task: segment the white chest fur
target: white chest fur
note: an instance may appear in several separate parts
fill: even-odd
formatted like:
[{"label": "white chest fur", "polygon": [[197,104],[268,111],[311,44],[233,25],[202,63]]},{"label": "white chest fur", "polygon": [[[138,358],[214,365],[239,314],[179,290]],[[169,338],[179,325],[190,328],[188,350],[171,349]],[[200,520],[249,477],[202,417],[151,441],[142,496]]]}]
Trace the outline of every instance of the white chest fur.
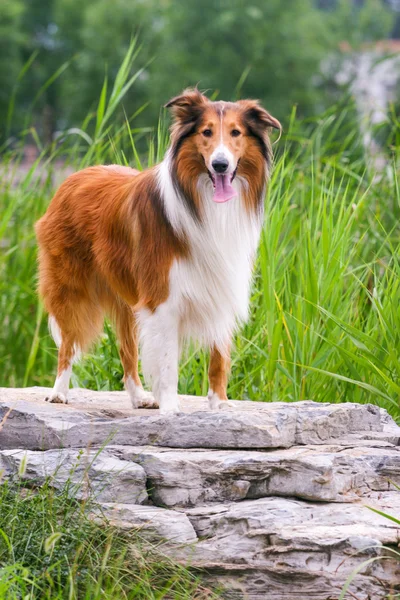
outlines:
[{"label": "white chest fur", "polygon": [[262,224],[262,215],[249,215],[245,209],[240,194],[245,182],[234,181],[239,196],[223,204],[216,204],[212,198],[212,184],[207,176],[201,176],[199,185],[204,213],[201,223],[196,223],[188,213],[183,202],[177,195],[171,181],[167,161],[160,166],[159,181],[165,204],[166,213],[176,231],[184,233],[190,243],[190,255],[188,259],[175,261],[170,273],[170,297],[167,303],[179,313],[180,333],[181,339],[192,339],[204,345],[216,344],[222,347],[230,338],[237,322],[243,321],[247,318],[248,304],[254,259]]}]

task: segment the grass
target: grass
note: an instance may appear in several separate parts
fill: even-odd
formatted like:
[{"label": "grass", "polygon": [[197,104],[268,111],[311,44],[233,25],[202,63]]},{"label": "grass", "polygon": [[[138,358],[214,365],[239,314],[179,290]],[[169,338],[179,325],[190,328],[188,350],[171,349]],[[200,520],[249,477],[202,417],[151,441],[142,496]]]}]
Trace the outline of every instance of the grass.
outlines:
[{"label": "grass", "polygon": [[[400,197],[396,166],[400,127],[394,114],[388,129],[391,143],[386,170],[378,177],[368,167],[351,101],[306,122],[301,122],[292,114],[284,137],[276,147],[276,162],[265,204],[265,224],[256,265],[249,322],[236,334],[229,391],[231,397],[267,401],[295,401],[310,398],[319,402],[371,402],[387,408],[396,419],[400,419],[400,283],[398,218],[400,214]],[[118,162],[143,168],[161,159],[169,139],[163,114],[153,134],[134,128],[134,119],[121,114],[121,102],[140,71],[131,74],[136,54],[134,43],[109,92],[105,81],[97,109],[90,114],[81,127],[65,132],[51,148],[42,148],[36,131],[30,130],[41,152],[39,159],[27,173],[20,173],[21,152],[17,146],[4,152],[0,188],[0,327],[0,383],[5,386],[52,385],[56,361],[55,346],[48,333],[46,317],[36,296],[36,247],[33,224],[44,213],[60,178],[59,159],[72,170],[93,163]],[[73,384],[96,389],[121,389],[122,372],[115,337],[107,323],[104,334],[95,350],[75,370]],[[179,385],[182,393],[206,394],[207,353],[191,351],[182,360]]]},{"label": "grass", "polygon": [[193,574],[166,558],[157,547],[142,543],[138,534],[124,534],[109,526],[106,521],[94,522],[87,517],[92,501],[82,504],[70,497],[68,484],[62,491],[53,490],[49,478],[41,488],[26,488],[22,478],[12,483],[4,481],[0,488],[0,600],[7,600],[63,600],[162,600],[212,600],[217,597],[209,589],[205,588]]}]

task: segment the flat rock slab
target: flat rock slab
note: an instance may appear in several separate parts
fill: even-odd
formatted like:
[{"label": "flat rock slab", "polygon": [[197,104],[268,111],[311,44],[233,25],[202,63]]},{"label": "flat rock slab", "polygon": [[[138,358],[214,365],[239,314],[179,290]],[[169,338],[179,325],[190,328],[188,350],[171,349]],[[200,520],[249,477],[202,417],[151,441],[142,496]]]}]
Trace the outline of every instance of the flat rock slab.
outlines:
[{"label": "flat rock slab", "polygon": [[[255,600],[303,600],[308,597],[317,600],[337,599],[344,583],[352,571],[366,560],[375,556],[393,556],[381,546],[385,545],[396,549],[400,540],[400,531],[398,525],[374,513],[361,503],[345,504],[313,504],[293,499],[268,498],[231,504],[191,509],[186,511],[200,541],[192,548],[192,552],[180,553],[185,562],[215,572],[216,580],[225,582],[231,590],[225,598],[243,598]],[[394,559],[374,562],[362,568],[350,589],[353,595],[348,597],[364,600],[386,598],[390,590],[400,591],[400,562]],[[370,497],[367,503],[393,515],[400,515],[400,494],[394,491]]]},{"label": "flat rock slab", "polygon": [[[349,504],[316,504],[293,499],[271,498],[190,509],[180,512],[155,507],[109,504],[103,504],[99,509],[97,518],[106,518],[110,524],[157,543],[160,550],[187,566],[204,570],[211,583],[226,587],[224,598],[232,600],[302,600],[309,598],[316,600],[337,600],[344,583],[354,569],[361,568],[350,588],[351,597],[360,600],[386,600],[390,591],[400,591],[400,563],[386,547],[396,549],[400,539],[399,526],[375,513],[360,502]],[[369,504],[393,515],[400,514],[400,494],[387,492],[369,497]],[[363,566],[364,561],[377,557],[386,557]]]},{"label": "flat rock slab", "polygon": [[196,533],[188,517],[183,513],[152,506],[137,506],[130,504],[103,503],[99,507],[95,515],[98,518],[105,518],[109,524],[120,529],[129,530],[140,535],[141,538],[157,544],[163,543],[168,545],[172,545],[172,555],[177,549],[177,545],[183,545],[185,549],[189,545],[195,544],[198,540]]},{"label": "flat rock slab", "polygon": [[41,486],[46,481],[57,489],[67,489],[71,496],[86,500],[89,496],[99,502],[113,502],[141,504],[148,500],[146,485],[147,476],[143,468],[138,464],[121,460],[107,449],[97,450],[78,450],[68,449],[43,451],[33,451],[19,449],[0,451],[0,479],[21,479],[31,485]]},{"label": "flat rock slab", "polygon": [[353,436],[360,439],[364,436],[372,433],[376,438],[389,439],[386,430],[390,429],[391,440],[395,437],[396,427],[378,407],[371,405],[347,404],[321,404],[308,401],[295,403],[264,403],[234,401],[231,409],[215,412],[209,411],[206,399],[182,398],[183,412],[176,416],[161,416],[157,410],[145,409],[129,410],[128,397],[124,392],[94,392],[86,390],[72,390],[69,405],[53,405],[46,403],[44,399],[49,390],[44,388],[10,389],[0,388],[0,423],[3,422],[0,434],[0,449],[24,448],[34,450],[44,450],[64,447],[80,448],[107,443],[122,445],[149,445],[180,448],[234,448],[238,449],[290,447],[299,444],[320,444]]},{"label": "flat rock slab", "polygon": [[383,447],[359,447],[354,443],[348,447],[338,446],[295,446],[291,448],[267,451],[201,450],[176,450],[152,447],[109,447],[116,456],[140,464],[146,472],[148,489],[154,504],[172,507],[196,506],[200,504],[254,499],[269,496],[292,496],[317,501],[346,502],[355,501],[371,492],[395,489],[394,484],[400,485],[400,447],[387,444]]},{"label": "flat rock slab", "polygon": [[17,450],[0,450],[0,472],[10,480],[21,476],[32,485],[41,485],[47,479],[51,485],[60,489],[68,485],[70,492],[80,498],[90,497],[97,502],[116,502],[138,504],[149,501],[158,506],[177,508],[274,496],[295,497],[316,501],[345,502],[356,501],[376,491],[387,491],[400,484],[400,447],[388,445],[378,448],[362,446],[295,446],[289,449],[263,451],[170,449],[155,447],[108,446],[104,449],[65,449],[41,451]]}]

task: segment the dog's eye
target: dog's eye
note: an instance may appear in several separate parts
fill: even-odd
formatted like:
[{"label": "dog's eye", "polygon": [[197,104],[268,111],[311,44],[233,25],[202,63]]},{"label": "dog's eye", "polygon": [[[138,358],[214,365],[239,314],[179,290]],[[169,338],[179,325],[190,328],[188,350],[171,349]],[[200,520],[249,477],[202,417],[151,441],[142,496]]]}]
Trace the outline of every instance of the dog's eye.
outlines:
[{"label": "dog's eye", "polygon": [[208,137],[208,138],[212,136],[212,130],[210,129],[205,129],[202,133],[204,137]]},{"label": "dog's eye", "polygon": [[231,136],[234,137],[239,137],[237,136],[241,135],[241,132],[239,130],[235,129],[234,128],[231,132]]}]

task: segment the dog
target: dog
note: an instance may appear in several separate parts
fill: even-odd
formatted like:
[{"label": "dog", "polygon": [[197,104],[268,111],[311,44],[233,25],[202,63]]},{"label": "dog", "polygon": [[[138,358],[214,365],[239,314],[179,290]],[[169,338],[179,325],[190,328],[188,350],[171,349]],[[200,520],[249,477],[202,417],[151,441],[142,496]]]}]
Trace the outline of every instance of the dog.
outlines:
[{"label": "dog", "polygon": [[[210,349],[208,404],[213,411],[226,406],[231,338],[237,326],[247,318],[253,266],[263,222],[263,205],[272,162],[272,151],[269,136],[271,127],[281,131],[281,124],[254,100],[242,100],[235,102],[211,101],[197,89],[188,89],[167,103],[173,114],[170,147],[161,163],[142,172],[116,165],[90,167],[69,176],[55,194],[46,213],[36,224],[39,253],[39,291],[49,315],[50,330],[59,349],[57,377],[48,401],[66,403],[73,363],[90,345],[102,330],[105,314],[114,322],[120,346],[120,356],[124,371],[124,383],[133,407],[159,407],[161,414],[177,414],[180,410],[177,390],[180,349],[189,339]],[[145,377],[152,385],[152,394],[144,391],[138,373],[138,342],[140,338],[142,366]]]}]

